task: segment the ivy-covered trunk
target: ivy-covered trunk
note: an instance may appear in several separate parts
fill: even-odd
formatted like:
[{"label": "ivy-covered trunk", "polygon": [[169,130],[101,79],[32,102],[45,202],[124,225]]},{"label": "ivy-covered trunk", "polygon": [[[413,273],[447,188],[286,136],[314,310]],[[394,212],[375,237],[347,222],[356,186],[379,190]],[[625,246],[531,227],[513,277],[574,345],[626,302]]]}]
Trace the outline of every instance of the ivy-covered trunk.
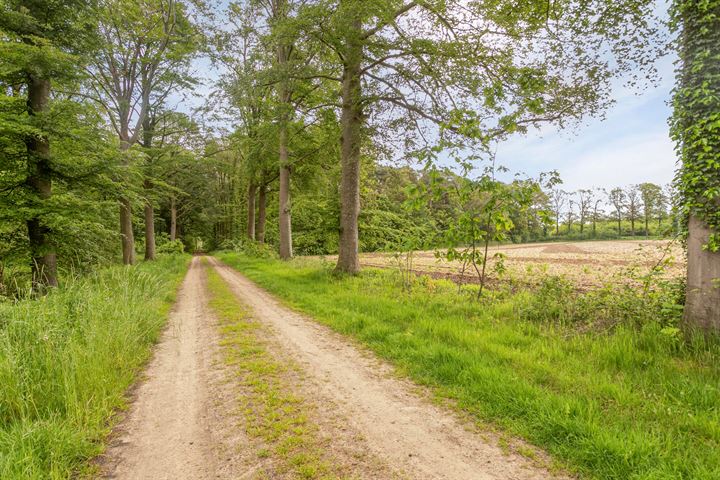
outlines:
[{"label": "ivy-covered trunk", "polygon": [[343,71],[341,127],[342,131],[341,150],[341,184],[340,188],[341,206],[339,252],[336,270],[345,273],[355,274],[359,272],[359,241],[358,220],[360,209],[360,155],[362,120],[361,98],[362,100],[361,80],[362,45],[361,41],[362,29],[360,20],[354,20],[347,34],[347,48]]},{"label": "ivy-covered trunk", "polygon": [[[58,286],[56,253],[49,237],[50,230],[37,213],[26,221],[31,257],[32,287],[34,292],[42,293],[49,287],[54,287]],[[28,156],[28,174],[26,183],[40,205],[51,198],[52,192],[51,168],[49,164],[50,148],[49,139],[45,136],[29,136],[26,141],[26,145]],[[28,85],[28,112],[32,117],[47,112],[50,96],[50,80],[31,76]],[[41,209],[39,204],[36,212]]]},{"label": "ivy-covered trunk", "polygon": [[679,32],[680,60],[677,76],[672,123],[672,135],[679,148],[682,164],[678,179],[684,210],[688,217],[688,262],[685,322],[688,327],[709,332],[720,332],[720,0],[701,1],[693,0],[676,0],[673,7],[673,19]]}]

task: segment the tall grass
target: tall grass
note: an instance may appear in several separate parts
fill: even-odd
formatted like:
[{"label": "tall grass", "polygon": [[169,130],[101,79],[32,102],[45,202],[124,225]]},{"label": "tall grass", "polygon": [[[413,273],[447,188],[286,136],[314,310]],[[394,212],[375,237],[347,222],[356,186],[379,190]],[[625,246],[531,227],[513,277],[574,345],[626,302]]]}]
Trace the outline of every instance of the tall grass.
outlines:
[{"label": "tall grass", "polygon": [[0,479],[62,479],[89,469],[86,461],[102,451],[102,438],[108,433],[113,412],[124,405],[124,394],[148,355],[166,319],[177,287],[187,266],[187,257],[175,256],[132,267],[113,267],[73,281],[42,299],[0,304]]},{"label": "tall grass", "polygon": [[[612,323],[612,328],[593,329],[570,321],[578,310],[593,315],[588,296],[575,305],[553,305],[558,321],[551,315],[548,292],[508,294],[483,305],[457,293],[457,287],[446,282],[428,280],[405,293],[392,272],[368,270],[358,277],[336,277],[319,262],[258,260],[235,254],[220,254],[220,258],[296,308],[340,332],[355,337],[421,384],[429,385],[439,396],[454,399],[458,407],[483,422],[488,422],[540,446],[584,478],[627,480],[715,480],[720,478],[720,347],[697,337],[687,341],[668,332],[661,306],[648,304],[646,310],[630,303],[647,301],[640,291],[633,301],[629,295],[617,299],[623,312],[632,307],[638,318]],[[598,308],[595,312],[599,319],[611,312]],[[566,295],[560,301],[576,301]],[[602,295],[603,302],[613,297]]]}]

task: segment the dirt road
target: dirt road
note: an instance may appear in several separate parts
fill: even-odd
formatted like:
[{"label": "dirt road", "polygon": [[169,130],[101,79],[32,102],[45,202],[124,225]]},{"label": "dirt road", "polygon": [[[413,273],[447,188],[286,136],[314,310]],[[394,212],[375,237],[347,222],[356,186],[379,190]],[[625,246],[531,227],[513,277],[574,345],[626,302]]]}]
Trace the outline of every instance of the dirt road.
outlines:
[{"label": "dirt road", "polygon": [[[301,394],[312,397],[324,417],[343,419],[328,433],[337,442],[363,442],[373,458],[384,464],[382,468],[358,467],[353,478],[387,478],[383,472],[392,471],[407,479],[498,480],[515,480],[556,478],[525,457],[500,449],[496,435],[487,432],[479,433],[449,412],[427,400],[427,393],[407,381],[398,379],[391,367],[346,339],[283,306],[271,296],[238,273],[212,259],[212,264],[242,302],[251,308],[253,318],[267,326],[267,332],[279,355],[287,355],[301,366],[308,381],[302,386]],[[121,429],[118,443],[107,453],[108,477],[123,479],[166,479],[253,478],[252,452],[244,451],[252,446],[243,440],[242,423],[232,417],[232,399],[217,402],[219,385],[227,384],[212,379],[228,378],[221,364],[213,361],[218,339],[212,316],[206,307],[207,295],[204,289],[202,267],[196,258],[181,291],[168,328],[147,371],[147,380],[137,389],[137,399]]]}]

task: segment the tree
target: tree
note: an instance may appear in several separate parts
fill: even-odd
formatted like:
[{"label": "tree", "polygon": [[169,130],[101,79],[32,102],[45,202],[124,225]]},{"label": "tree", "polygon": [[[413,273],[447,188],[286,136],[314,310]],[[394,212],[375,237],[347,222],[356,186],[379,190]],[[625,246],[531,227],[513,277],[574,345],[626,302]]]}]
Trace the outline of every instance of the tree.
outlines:
[{"label": "tree", "polygon": [[626,206],[626,214],[631,226],[631,235],[635,236],[635,222],[640,217],[641,207],[641,197],[639,187],[636,185],[631,185],[625,190]]},{"label": "tree", "polygon": [[[597,1],[563,4],[562,9],[544,1],[523,2],[523,9],[494,3],[436,0],[399,2],[392,0],[380,0],[370,3],[358,0],[308,1],[302,9],[303,29],[328,50],[322,57],[327,69],[322,76],[340,83],[341,109],[341,208],[338,271],[350,273],[359,272],[360,157],[369,118],[404,131],[403,144],[420,158],[429,161],[447,146],[460,148],[467,143],[486,148],[490,142],[544,123],[556,123],[601,111],[608,103],[609,78],[645,63],[656,54],[649,39],[657,35],[655,19],[649,11],[651,2],[634,3]],[[434,123],[439,129],[439,145],[420,146],[411,133],[424,132]]]},{"label": "tree", "polygon": [[610,204],[614,207],[615,211],[615,216],[617,223],[617,230],[618,236],[621,236],[622,234],[621,224],[624,213],[627,207],[627,200],[625,192],[621,188],[613,188],[608,194],[608,199]]},{"label": "tree", "polygon": [[[61,2],[41,1],[27,2],[13,0],[0,3],[0,34],[3,63],[0,75],[0,85],[3,89],[2,96],[3,116],[0,120],[4,137],[3,160],[10,161],[10,185],[2,185],[1,191],[23,190],[22,199],[18,199],[14,207],[29,213],[24,218],[27,234],[33,292],[44,293],[47,288],[58,286],[56,250],[59,244],[51,226],[53,211],[57,209],[53,201],[53,181],[61,176],[63,170],[56,149],[51,149],[51,138],[64,129],[69,129],[71,125],[61,123],[61,118],[52,119],[53,104],[61,102],[53,98],[53,82],[68,84],[78,77],[78,65],[82,60],[77,54],[88,47],[89,36],[86,31],[93,26],[89,19],[90,3],[80,0]],[[24,172],[14,171],[20,164],[24,164]],[[7,178],[3,167],[3,177]]]},{"label": "tree", "polygon": [[550,198],[550,203],[552,211],[554,215],[556,228],[556,235],[559,235],[560,231],[560,220],[565,206],[567,202],[567,192],[559,188],[555,188],[551,191]]},{"label": "tree", "polygon": [[[131,166],[129,149],[140,140],[143,125],[150,110],[163,104],[171,93],[190,84],[188,72],[189,61],[196,49],[196,33],[184,10],[184,5],[176,0],[108,0],[101,5],[99,30],[101,39],[98,53],[88,71],[93,80],[91,84],[94,98],[103,108],[118,137],[123,165],[129,171]],[[128,264],[135,262],[135,250],[132,217],[131,185],[127,184],[127,191],[120,197],[120,227],[122,242],[123,263]],[[151,210],[147,219],[152,222]]]},{"label": "tree", "polygon": [[569,235],[572,231],[572,226],[576,218],[575,211],[575,207],[577,204],[573,199],[569,199],[568,205],[568,209],[565,214],[568,231]]},{"label": "tree", "polygon": [[[597,233],[597,223],[602,213],[601,206],[603,202],[602,196],[598,195],[595,199],[592,208],[592,234],[594,238]],[[599,189],[598,194],[606,194],[604,190]]]},{"label": "tree", "polygon": [[646,182],[637,186],[640,192],[645,229],[645,235],[646,237],[650,235],[649,224],[654,215],[657,215],[660,219],[661,215],[657,213],[663,211],[663,197],[662,188],[655,184]]},{"label": "tree", "polygon": [[580,231],[581,235],[583,233],[585,224],[592,211],[592,206],[594,198],[594,191],[589,189],[581,189],[576,192],[579,218]]},{"label": "tree", "polygon": [[673,25],[678,33],[679,58],[673,102],[673,115],[671,121],[671,135],[675,141],[682,165],[676,179],[680,193],[683,214],[689,218],[687,245],[688,252],[687,291],[685,306],[685,321],[688,327],[713,332],[720,331],[720,170],[720,46],[720,2],[713,0],[702,2],[687,0],[674,0],[672,10]]}]

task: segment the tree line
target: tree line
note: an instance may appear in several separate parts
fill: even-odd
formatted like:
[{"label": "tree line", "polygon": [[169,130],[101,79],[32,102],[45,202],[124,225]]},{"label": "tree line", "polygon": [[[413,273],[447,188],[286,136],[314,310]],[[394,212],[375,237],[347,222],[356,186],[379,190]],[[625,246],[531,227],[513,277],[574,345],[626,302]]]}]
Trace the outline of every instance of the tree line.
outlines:
[{"label": "tree line", "polygon": [[[716,54],[716,3],[674,2],[670,26],[678,39],[668,39],[666,22],[657,15],[653,1],[479,2],[436,0],[248,0],[232,2],[223,10],[199,0],[3,0],[1,17],[0,124],[3,255],[29,267],[35,292],[57,285],[57,268],[88,265],[114,256],[119,239],[124,264],[133,264],[138,248],[151,261],[159,248],[177,248],[177,239],[215,247],[240,235],[276,245],[281,258],[290,258],[297,249],[338,250],[337,272],[358,273],[360,248],[375,248],[372,238],[409,237],[397,224],[416,231],[430,225],[447,233],[446,243],[509,238],[521,227],[547,222],[547,203],[554,208],[555,234],[599,220],[598,199],[606,196],[621,235],[623,219],[647,235],[669,193],[650,183],[600,194],[589,189],[568,196],[551,176],[502,183],[491,155],[498,142],[545,125],[561,127],[601,113],[612,103],[612,84],[618,77],[640,85],[654,78],[654,61],[674,45],[681,54],[673,131],[685,166],[678,183],[683,216],[702,219],[705,252],[716,252],[716,195],[712,129],[690,143],[691,126],[705,122],[717,86],[711,63],[699,60]],[[203,111],[191,118],[181,105],[199,81],[195,66],[210,63],[222,73]],[[380,164],[398,160],[414,162],[421,170],[383,169]],[[403,194],[384,188],[397,177],[411,184]],[[706,274],[696,287],[717,301]],[[222,127],[210,132],[204,124],[220,118]],[[449,161],[457,166],[451,175],[441,165]],[[698,71],[713,81],[698,83]]]}]

